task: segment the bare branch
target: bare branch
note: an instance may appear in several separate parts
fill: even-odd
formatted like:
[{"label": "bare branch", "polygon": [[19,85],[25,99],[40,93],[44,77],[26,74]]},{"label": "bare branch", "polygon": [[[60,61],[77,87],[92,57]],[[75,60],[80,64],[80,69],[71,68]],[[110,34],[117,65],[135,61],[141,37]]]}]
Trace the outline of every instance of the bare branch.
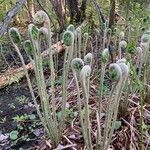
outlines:
[{"label": "bare branch", "polygon": [[26,0],[18,0],[16,4],[16,5],[13,6],[10,11],[8,11],[2,23],[2,25],[0,25],[0,39],[5,32],[6,32],[9,25],[12,19],[18,12],[24,4]]}]

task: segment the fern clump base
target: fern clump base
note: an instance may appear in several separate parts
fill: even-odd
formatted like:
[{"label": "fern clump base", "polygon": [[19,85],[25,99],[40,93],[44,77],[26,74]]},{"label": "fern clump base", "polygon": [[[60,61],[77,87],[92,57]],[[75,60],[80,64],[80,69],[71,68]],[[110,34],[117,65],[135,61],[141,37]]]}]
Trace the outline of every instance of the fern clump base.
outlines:
[{"label": "fern clump base", "polygon": [[[150,87],[150,72],[149,68],[150,64],[150,34],[149,29],[145,30],[136,44],[135,36],[132,36],[132,25],[130,20],[127,25],[127,29],[119,28],[114,29],[110,27],[107,21],[102,23],[101,28],[95,29],[93,33],[89,33],[81,26],[75,26],[71,24],[67,27],[59,37],[61,41],[63,59],[60,73],[57,72],[57,68],[60,57],[57,53],[58,44],[56,40],[52,35],[52,22],[46,12],[40,10],[34,14],[32,23],[28,25],[28,37],[24,39],[20,34],[18,29],[13,27],[8,30],[10,40],[20,59],[29,89],[40,123],[44,129],[44,134],[50,149],[73,148],[71,149],[103,150],[107,150],[112,146],[116,149],[122,147],[116,144],[116,140],[120,140],[120,135],[128,133],[128,148],[133,149],[138,147],[142,150],[146,147],[146,143],[149,139],[148,126],[148,120],[146,115],[149,115],[148,107]],[[24,58],[22,54],[22,50],[26,53],[30,62],[34,74],[35,82],[34,86]],[[45,71],[43,51],[46,52],[47,70]],[[19,132],[12,132],[11,135],[18,136]],[[138,136],[136,140],[134,139],[134,135]],[[138,116],[137,121],[133,116]],[[134,131],[138,129],[138,134]],[[136,145],[135,141],[139,141]],[[56,43],[57,46],[52,46]],[[98,11],[100,9],[97,5]]]}]

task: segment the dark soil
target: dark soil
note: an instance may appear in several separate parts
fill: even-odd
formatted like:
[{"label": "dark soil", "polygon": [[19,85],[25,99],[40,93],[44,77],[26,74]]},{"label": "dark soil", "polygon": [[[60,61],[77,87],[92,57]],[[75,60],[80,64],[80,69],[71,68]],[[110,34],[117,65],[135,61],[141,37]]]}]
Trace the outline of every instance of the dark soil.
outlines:
[{"label": "dark soil", "polygon": [[[27,112],[30,113],[32,112],[32,109],[28,107],[29,108],[23,107],[26,105],[24,104],[19,102],[19,98],[23,97],[29,100],[27,101],[29,102],[31,101],[30,94],[25,78],[24,80],[16,84],[13,84],[6,87],[2,89],[0,89],[0,131],[7,132],[8,132],[14,129],[16,125],[12,118],[16,116],[17,115],[21,115],[27,113]],[[3,73],[11,67],[13,68],[17,68],[21,66],[21,63],[19,58],[17,54],[12,46],[12,44],[8,43],[7,45],[3,44],[2,46],[1,44],[0,59],[0,74]],[[30,62],[24,50],[21,50],[21,52],[24,58],[26,63]]]},{"label": "dark soil", "polygon": [[[14,129],[16,125],[12,118],[16,116],[16,115],[20,115],[19,116],[24,114],[27,113],[29,114],[30,113],[33,111],[33,108],[27,107],[25,107],[25,104],[20,103],[18,99],[22,97],[23,97],[29,100],[29,102],[31,101],[30,98],[30,93],[27,85],[23,80],[23,82],[18,84],[14,84],[0,90],[0,119],[1,117],[0,127],[3,132],[8,132]],[[2,121],[5,117],[6,118],[4,122]]]},{"label": "dark soil", "polygon": [[[15,122],[13,118],[17,116],[25,115],[25,114],[29,115],[34,113],[35,112],[36,112],[34,107],[30,107],[29,104],[30,102],[31,106],[33,104],[29,90],[26,80],[25,76],[22,80],[17,83],[14,83],[2,89],[0,89],[0,133],[5,134],[17,129],[17,125],[21,123],[19,123]],[[0,74],[3,73],[11,67],[12,68],[18,68],[22,66],[22,65],[19,58],[17,54],[13,49],[12,45],[6,45],[8,46],[3,46],[3,50],[0,53]],[[27,142],[27,141],[20,140],[16,145],[10,148],[10,140],[9,138],[8,141],[9,144],[5,144],[2,148],[0,144],[0,150],[1,150],[1,148],[5,150],[8,146],[10,149],[18,149],[22,146],[25,150],[26,149],[33,147],[37,144],[38,140],[39,137],[35,136],[33,133],[29,134],[30,138],[35,140],[31,141]],[[19,132],[19,137],[24,134],[28,134],[29,127],[32,126],[32,120],[26,123],[22,123],[24,124],[22,125],[26,127],[24,131]],[[63,52],[59,54],[58,71],[63,65],[63,56]],[[25,60],[26,64],[30,62],[24,50],[20,50]],[[47,65],[44,66],[46,67],[45,72],[44,72],[46,76],[49,76],[49,70]],[[19,99],[23,98],[22,97],[28,100],[28,101],[24,103],[20,103]],[[35,77],[31,72],[30,76],[33,83],[34,84]],[[35,129],[35,130],[39,130],[37,129],[42,127],[37,123]],[[59,71],[58,74],[61,74],[61,71]],[[37,118],[37,122],[40,122],[38,120]]]}]

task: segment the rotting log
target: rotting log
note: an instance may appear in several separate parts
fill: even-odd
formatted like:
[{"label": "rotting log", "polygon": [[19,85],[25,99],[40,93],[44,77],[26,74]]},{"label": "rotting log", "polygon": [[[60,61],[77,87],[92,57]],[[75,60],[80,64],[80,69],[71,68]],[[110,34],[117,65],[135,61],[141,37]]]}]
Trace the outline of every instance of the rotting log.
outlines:
[{"label": "rotting log", "polygon": [[[6,73],[0,74],[0,89],[1,89],[14,82],[13,81],[14,78],[18,80],[22,79],[25,75],[23,68],[24,67],[21,67],[16,69],[12,68],[10,69],[5,72]],[[58,53],[62,52],[65,48],[65,45],[60,42],[57,43],[52,46],[52,48],[54,53]],[[87,18],[87,19],[83,21],[81,25],[79,26],[81,29],[85,27],[87,25],[89,18]],[[26,67],[28,71],[32,71],[33,70],[33,66],[31,62],[27,64]],[[46,50],[41,53],[41,54],[43,58],[47,57],[48,55],[48,50]]]},{"label": "rotting log", "polygon": [[[0,89],[1,89],[14,82],[16,82],[17,79],[18,81],[24,77],[25,75],[25,71],[24,73],[23,67],[21,67],[16,69],[12,68],[8,70],[4,73],[0,75]],[[59,43],[53,45],[52,47],[53,51],[53,54],[62,52],[65,48],[65,47],[61,42],[57,42]],[[34,69],[33,66],[33,62],[31,62],[26,65],[26,69],[29,71],[32,71]],[[46,50],[41,53],[41,54],[43,58],[46,58],[48,56],[49,52],[49,50]]]}]

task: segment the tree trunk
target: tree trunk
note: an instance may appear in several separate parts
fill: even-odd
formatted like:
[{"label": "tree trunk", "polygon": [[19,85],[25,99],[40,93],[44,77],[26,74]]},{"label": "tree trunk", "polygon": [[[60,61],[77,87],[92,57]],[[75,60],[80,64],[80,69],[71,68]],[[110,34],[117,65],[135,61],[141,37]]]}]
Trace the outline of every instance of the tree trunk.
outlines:
[{"label": "tree trunk", "polygon": [[67,0],[68,7],[70,14],[70,22],[73,23],[75,21],[76,22],[80,21],[80,18],[81,14],[80,16],[79,4],[78,0]]},{"label": "tree trunk", "polygon": [[92,0],[93,2],[93,4],[98,15],[99,19],[100,26],[102,26],[103,23],[106,23],[106,20],[103,12],[101,7],[100,6],[97,2],[96,0]]},{"label": "tree trunk", "polygon": [[60,31],[64,31],[63,30],[65,26],[65,13],[64,4],[64,0],[49,0],[51,3],[53,7],[57,17],[60,28]]},{"label": "tree trunk", "polygon": [[[0,89],[5,87],[10,84],[16,81],[15,79],[17,78],[17,80],[19,80],[25,76],[25,71],[24,73],[23,67],[21,67],[16,69],[12,68],[8,68],[10,69],[5,72],[6,73],[0,74]],[[53,54],[57,53],[61,53],[65,48],[64,44],[63,46],[62,43],[59,42],[57,43],[53,45],[52,44],[52,48],[54,48],[54,51],[52,52]],[[28,71],[32,71],[34,69],[33,62],[28,63],[26,66],[25,66]],[[44,58],[48,56],[49,54],[49,50],[46,50],[42,52],[41,55]]]},{"label": "tree trunk", "polygon": [[81,9],[80,7],[81,12],[81,16],[80,21],[81,22],[85,19],[86,15],[85,13],[87,4],[87,0],[82,0]]},{"label": "tree trunk", "polygon": [[114,26],[115,14],[115,5],[116,7],[115,2],[116,4],[115,0],[110,0],[110,9],[109,22],[109,28],[112,28],[113,24]]},{"label": "tree trunk", "polygon": [[77,0],[72,1],[74,0],[67,0],[67,3],[70,14],[70,21],[71,23],[75,21],[76,23],[80,23],[85,19],[86,15],[85,14],[87,2],[87,0],[82,0],[81,7],[79,7],[79,1]]}]

